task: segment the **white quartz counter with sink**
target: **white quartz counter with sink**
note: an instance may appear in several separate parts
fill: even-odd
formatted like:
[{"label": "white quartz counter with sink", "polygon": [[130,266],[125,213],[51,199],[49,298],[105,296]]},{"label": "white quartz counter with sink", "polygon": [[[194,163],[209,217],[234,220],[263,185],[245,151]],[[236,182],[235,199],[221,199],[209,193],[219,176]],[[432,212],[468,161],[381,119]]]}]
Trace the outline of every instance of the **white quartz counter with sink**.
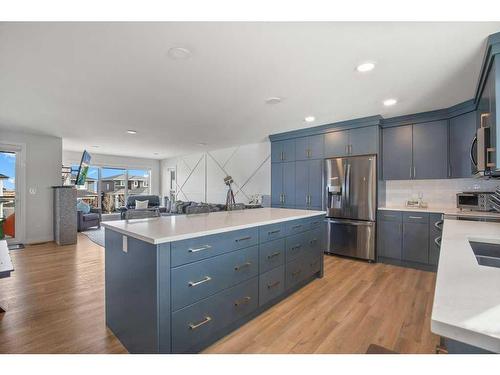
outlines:
[{"label": "white quartz counter with sink", "polygon": [[471,245],[469,241],[496,243],[500,242],[500,223],[453,220],[445,220],[444,224],[434,300],[431,321],[431,330],[436,334],[493,352],[500,353],[500,268],[479,265]]},{"label": "white quartz counter with sink", "polygon": [[181,240],[213,234],[243,229],[286,221],[317,216],[326,212],[320,211],[273,208],[259,208],[255,209],[216,212],[205,214],[182,215],[143,219],[103,222],[102,226],[123,234],[154,244]]}]

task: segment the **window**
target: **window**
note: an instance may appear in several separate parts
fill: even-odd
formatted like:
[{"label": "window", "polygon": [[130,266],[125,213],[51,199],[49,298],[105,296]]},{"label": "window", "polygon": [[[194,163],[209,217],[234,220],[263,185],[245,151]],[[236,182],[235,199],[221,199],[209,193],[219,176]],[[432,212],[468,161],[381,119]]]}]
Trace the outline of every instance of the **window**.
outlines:
[{"label": "window", "polygon": [[[77,190],[77,197],[82,200],[88,204],[93,208],[98,208],[100,204],[98,192],[99,168],[95,167],[90,167],[88,171],[87,178],[85,184],[81,186],[76,186]],[[79,165],[71,165],[71,171],[70,178],[66,180],[68,185],[75,185],[78,172],[79,168]]]},{"label": "window", "polygon": [[101,204],[103,213],[109,213],[118,212],[121,207],[125,206],[126,198],[126,190],[124,187],[123,183],[126,179],[126,172],[124,169],[110,168],[105,168],[101,168],[100,190],[102,203]]},{"label": "window", "polygon": [[129,169],[128,172],[128,179],[130,188],[129,189],[129,195],[150,195],[150,171],[141,169]]}]

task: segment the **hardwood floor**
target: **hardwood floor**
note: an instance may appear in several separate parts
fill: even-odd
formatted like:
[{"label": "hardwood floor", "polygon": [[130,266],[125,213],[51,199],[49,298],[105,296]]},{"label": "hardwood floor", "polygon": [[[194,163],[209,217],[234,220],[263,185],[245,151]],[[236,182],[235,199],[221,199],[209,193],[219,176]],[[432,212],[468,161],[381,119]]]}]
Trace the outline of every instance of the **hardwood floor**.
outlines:
[{"label": "hardwood floor", "polygon": [[[325,278],[316,280],[234,332],[207,348],[204,353],[365,353],[371,343],[402,353],[433,353],[439,338],[429,332],[435,275],[431,273],[381,264],[368,264],[363,262],[333,257],[325,257]],[[125,349],[105,326],[104,307],[104,251],[83,235],[79,235],[77,246],[57,246],[53,243],[28,247],[24,250],[11,252],[16,271],[7,279],[0,280],[0,302],[8,307],[8,313],[0,315],[0,353],[126,353]]]}]

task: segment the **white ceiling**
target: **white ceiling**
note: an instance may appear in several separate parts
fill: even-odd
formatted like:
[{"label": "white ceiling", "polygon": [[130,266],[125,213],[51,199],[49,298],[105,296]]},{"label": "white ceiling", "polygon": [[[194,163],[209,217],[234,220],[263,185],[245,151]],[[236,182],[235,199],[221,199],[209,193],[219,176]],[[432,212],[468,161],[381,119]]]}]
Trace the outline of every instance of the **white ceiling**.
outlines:
[{"label": "white ceiling", "polygon": [[[0,127],[62,136],[64,149],[79,151],[86,148],[97,153],[160,158],[223,147],[262,141],[270,134],[343,120],[379,114],[386,117],[443,108],[472,98],[480,68],[486,36],[500,30],[500,22],[492,23],[0,23]],[[175,45],[191,49],[192,55],[188,60],[171,60],[166,52]],[[356,65],[367,60],[376,61],[376,69],[370,73],[362,74],[355,71]],[[383,107],[381,100],[395,96],[400,102],[392,108]],[[282,104],[265,105],[265,99],[272,96],[284,97]],[[314,115],[317,119],[312,125],[303,123],[305,115]],[[126,135],[126,129],[137,129],[138,135]]]}]

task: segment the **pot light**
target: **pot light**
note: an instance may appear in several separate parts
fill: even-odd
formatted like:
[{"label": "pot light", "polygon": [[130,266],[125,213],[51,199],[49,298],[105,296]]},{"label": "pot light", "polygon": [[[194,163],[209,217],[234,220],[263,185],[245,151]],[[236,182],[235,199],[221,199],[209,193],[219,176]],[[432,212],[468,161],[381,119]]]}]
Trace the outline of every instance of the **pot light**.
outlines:
[{"label": "pot light", "polygon": [[130,134],[137,134],[137,131],[133,130],[127,130],[127,133]]},{"label": "pot light", "polygon": [[389,99],[387,99],[383,101],[383,105],[386,106],[392,106],[396,104],[397,103],[397,99],[391,98]]},{"label": "pot light", "polygon": [[309,123],[313,122],[315,121],[315,117],[313,116],[306,116],[304,120]]},{"label": "pot light", "polygon": [[171,59],[178,60],[184,60],[189,58],[192,54],[190,50],[186,48],[182,47],[174,47],[169,49],[167,54]]},{"label": "pot light", "polygon": [[368,72],[374,69],[375,67],[375,63],[371,62],[366,62],[357,66],[356,69],[359,72],[363,73]]},{"label": "pot light", "polygon": [[266,105],[267,104],[273,105],[275,104],[279,104],[282,100],[282,98],[278,97],[270,97],[265,100]]}]

